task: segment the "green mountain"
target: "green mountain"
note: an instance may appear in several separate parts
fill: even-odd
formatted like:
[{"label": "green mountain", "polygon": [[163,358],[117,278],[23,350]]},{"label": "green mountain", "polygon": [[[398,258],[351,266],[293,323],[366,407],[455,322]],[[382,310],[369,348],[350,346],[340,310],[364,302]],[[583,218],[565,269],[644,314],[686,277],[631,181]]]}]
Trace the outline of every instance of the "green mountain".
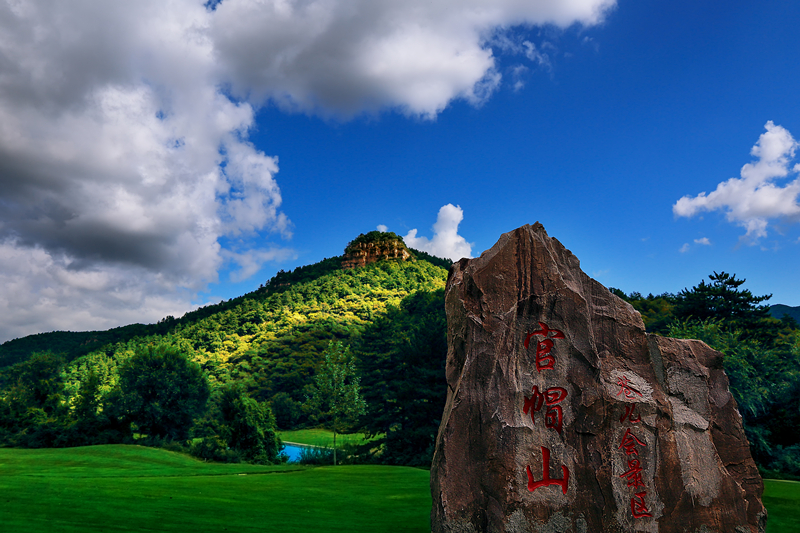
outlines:
[{"label": "green mountain", "polygon": [[235,383],[253,399],[270,403],[280,428],[289,429],[307,424],[312,417],[303,407],[324,351],[331,340],[350,346],[361,370],[364,395],[368,401],[367,414],[357,427],[381,437],[388,451],[384,459],[395,463],[425,464],[429,459],[445,399],[446,323],[443,304],[443,292],[450,262],[407,247],[397,235],[371,231],[348,244],[344,255],[277,274],[253,293],[149,325],[137,324],[100,332],[55,332],[29,336],[0,345],[0,368],[29,359],[36,352],[49,351],[62,357],[65,402],[74,405],[87,383],[97,378],[99,394],[110,394],[119,380],[118,368],[143,345],[165,343],[176,347],[204,369],[213,388]]},{"label": "green mountain", "polygon": [[[331,341],[341,342],[354,355],[367,412],[350,425],[378,438],[369,445],[381,453],[371,459],[393,464],[428,465],[446,397],[445,362],[447,349],[444,290],[450,262],[406,247],[398,235],[372,232],[348,242],[344,255],[278,274],[252,293],[149,325],[136,324],[99,332],[55,332],[29,336],[0,345],[0,445],[36,447],[134,441],[134,433],[152,438],[156,431],[139,431],[149,421],[131,414],[140,390],[163,389],[170,393],[188,380],[165,378],[171,374],[157,362],[172,360],[187,375],[199,374],[211,384],[195,396],[212,398],[204,415],[199,408],[163,409],[161,399],[142,403],[161,420],[182,412],[188,423],[175,430],[183,443],[187,434],[204,443],[196,451],[204,458],[229,461],[231,449],[239,459],[253,460],[245,454],[258,449],[253,441],[277,450],[271,430],[309,426],[322,414],[309,411],[314,379]],[[745,282],[723,272],[679,294],[644,295],[611,289],[639,309],[649,330],[675,337],[700,339],[725,354],[724,365],[741,413],[754,457],[763,471],[800,476],[800,331],[795,323],[765,317],[764,298],[739,287]],[[128,385],[141,377],[160,385],[135,388]],[[787,306],[772,306],[772,315],[798,310]],[[155,371],[138,371],[149,360]],[[272,451],[261,455],[274,460]]]},{"label": "green mountain", "polygon": [[781,304],[777,304],[770,306],[769,311],[771,316],[778,319],[782,319],[786,315],[795,320],[800,325],[800,306],[793,307]]}]

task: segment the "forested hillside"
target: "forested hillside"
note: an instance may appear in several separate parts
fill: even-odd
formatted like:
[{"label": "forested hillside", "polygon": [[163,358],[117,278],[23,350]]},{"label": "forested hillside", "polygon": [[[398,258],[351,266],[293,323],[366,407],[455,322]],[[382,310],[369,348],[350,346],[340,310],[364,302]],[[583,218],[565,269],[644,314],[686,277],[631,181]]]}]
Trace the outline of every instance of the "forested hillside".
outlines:
[{"label": "forested hillside", "polygon": [[[41,334],[13,341],[0,347],[0,359],[6,367],[1,380],[6,393],[0,431],[7,444],[35,446],[66,445],[79,442],[77,406],[90,402],[93,416],[103,413],[101,436],[91,442],[128,440],[135,431],[153,436],[128,414],[131,423],[126,424],[124,413],[115,413],[120,399],[120,377],[131,359],[154,346],[170,347],[201,368],[210,386],[210,410],[217,412],[217,421],[201,420],[205,407],[194,412],[199,421],[192,434],[204,437],[219,433],[220,402],[226,393],[230,404],[239,396],[270,407],[274,422],[284,430],[308,424],[312,418],[305,405],[314,376],[329,342],[339,341],[355,354],[368,406],[368,415],[350,425],[379,436],[385,444],[380,460],[406,464],[428,463],[446,392],[443,372],[446,349],[443,291],[449,262],[412,249],[408,260],[381,260],[356,268],[342,268],[344,257],[336,257],[289,272],[282,271],[253,293],[147,326],[135,325],[106,332]],[[348,251],[359,245],[394,240],[406,248],[398,236],[373,232],[348,243]],[[45,391],[31,398],[23,390],[45,386]]]},{"label": "forested hillside", "polygon": [[[314,393],[315,376],[326,353],[335,348],[352,354],[366,411],[345,424],[377,438],[365,460],[412,465],[429,464],[447,390],[444,373],[447,344],[443,296],[449,262],[406,248],[397,235],[372,232],[349,243],[346,255],[278,274],[252,293],[151,325],[133,325],[104,332],[40,334],[0,345],[0,444],[36,447],[118,442],[187,446],[201,458],[227,461],[274,462],[279,460],[275,430],[309,426],[327,419],[307,401]],[[763,471],[800,477],[800,332],[793,318],[774,319],[765,303],[770,295],[756,296],[742,287],[744,280],[723,272],[675,294],[645,295],[610,289],[633,305],[641,314],[649,332],[677,337],[698,338],[726,355],[724,362],[756,460]]]}]

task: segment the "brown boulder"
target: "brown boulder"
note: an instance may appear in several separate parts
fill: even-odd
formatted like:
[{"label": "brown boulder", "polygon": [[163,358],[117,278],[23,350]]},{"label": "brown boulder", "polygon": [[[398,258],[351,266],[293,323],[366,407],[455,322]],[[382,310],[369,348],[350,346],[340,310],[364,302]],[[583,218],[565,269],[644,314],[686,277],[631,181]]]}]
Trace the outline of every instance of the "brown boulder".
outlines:
[{"label": "brown boulder", "polygon": [[445,295],[448,323],[447,402],[437,439],[431,474],[433,532],[585,533],[616,532],[705,533],[764,533],[767,515],[760,498],[763,489],[722,364],[722,355],[698,341],[672,339],[646,334],[641,317],[633,308],[580,270],[578,259],[537,223],[503,235],[495,245],[476,259],[459,261],[451,270]]}]

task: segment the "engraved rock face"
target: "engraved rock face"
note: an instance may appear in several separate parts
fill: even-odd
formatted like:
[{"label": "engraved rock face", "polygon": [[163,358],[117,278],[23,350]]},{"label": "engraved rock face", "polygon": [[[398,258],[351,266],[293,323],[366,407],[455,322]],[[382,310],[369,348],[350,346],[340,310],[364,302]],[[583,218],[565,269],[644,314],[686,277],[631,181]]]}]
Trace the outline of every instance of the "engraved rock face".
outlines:
[{"label": "engraved rock face", "polygon": [[447,402],[437,438],[431,474],[433,532],[583,533],[592,532],[672,532],[764,533],[767,515],[760,498],[763,490],[722,365],[722,355],[701,342],[646,335],[641,317],[633,308],[580,270],[578,259],[537,223],[503,235],[495,246],[476,259],[460,261],[452,267],[446,291],[448,325]]}]

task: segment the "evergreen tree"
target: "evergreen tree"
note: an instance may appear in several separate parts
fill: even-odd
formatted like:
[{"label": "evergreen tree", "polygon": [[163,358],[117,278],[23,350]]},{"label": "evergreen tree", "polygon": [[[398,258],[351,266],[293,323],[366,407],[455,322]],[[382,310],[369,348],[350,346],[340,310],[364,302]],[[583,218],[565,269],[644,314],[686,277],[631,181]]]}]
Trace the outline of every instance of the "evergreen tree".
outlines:
[{"label": "evergreen tree", "polygon": [[708,285],[704,280],[690,290],[685,289],[678,294],[673,313],[676,319],[681,320],[691,319],[702,321],[709,319],[720,320],[729,322],[744,326],[749,326],[761,319],[769,317],[769,307],[760,303],[771,298],[772,295],[754,296],[749,290],[738,288],[747,281],[743,279],[736,279],[736,275],[716,271],[708,278],[712,281]]},{"label": "evergreen tree", "polygon": [[419,292],[405,298],[400,305],[379,319],[363,333],[358,350],[362,371],[367,412],[362,418],[362,428],[373,437],[379,436],[378,442],[383,444],[382,460],[386,463],[418,466],[429,465],[432,457],[435,441],[446,399],[447,389],[445,367],[447,351],[444,290],[427,293]]},{"label": "evergreen tree", "polygon": [[331,341],[324,354],[324,359],[316,373],[306,405],[312,419],[318,422],[328,421],[331,425],[334,435],[333,445],[334,451],[334,466],[337,462],[336,449],[336,436],[341,427],[351,425],[358,417],[364,413],[366,405],[361,395],[360,388],[360,378],[356,368],[355,361],[350,352],[349,346],[345,348],[340,341]]}]

